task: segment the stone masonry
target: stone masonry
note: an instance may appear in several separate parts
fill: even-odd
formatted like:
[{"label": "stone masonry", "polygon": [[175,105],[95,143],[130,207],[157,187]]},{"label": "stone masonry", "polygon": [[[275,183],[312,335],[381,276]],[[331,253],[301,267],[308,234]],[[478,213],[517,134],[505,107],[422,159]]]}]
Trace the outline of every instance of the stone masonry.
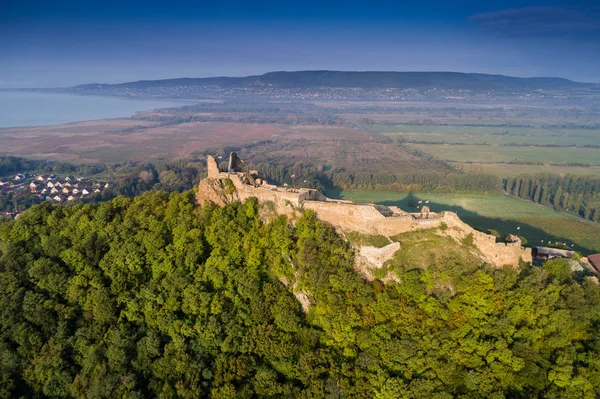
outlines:
[{"label": "stone masonry", "polygon": [[320,219],[333,225],[336,229],[347,232],[356,231],[365,234],[377,234],[389,237],[418,229],[440,227],[443,223],[448,227],[445,232],[458,240],[472,234],[474,244],[482,254],[486,262],[497,267],[508,265],[516,267],[520,258],[531,263],[531,250],[522,247],[520,241],[509,243],[496,243],[495,237],[478,231],[461,221],[455,213],[447,211],[439,214],[433,212],[421,213],[407,213],[396,207],[388,207],[369,204],[355,204],[349,201],[339,201],[327,198],[316,189],[287,189],[268,184],[246,165],[236,154],[232,153],[230,157],[228,172],[220,171],[216,159],[209,155],[207,160],[208,177],[200,182],[196,200],[202,205],[206,200],[222,206],[235,201],[243,201],[248,198],[255,197],[261,202],[271,202],[277,212],[293,218],[299,209],[312,209]]}]

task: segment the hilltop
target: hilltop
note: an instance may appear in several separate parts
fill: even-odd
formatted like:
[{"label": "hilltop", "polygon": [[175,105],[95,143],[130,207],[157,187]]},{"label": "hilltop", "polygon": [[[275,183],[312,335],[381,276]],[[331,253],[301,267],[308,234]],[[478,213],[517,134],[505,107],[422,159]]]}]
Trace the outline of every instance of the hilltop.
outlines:
[{"label": "hilltop", "polygon": [[59,206],[48,203],[30,208],[15,220],[0,220],[0,355],[2,359],[0,397],[245,398],[527,398],[595,398],[600,386],[598,324],[600,290],[595,279],[571,272],[568,263],[561,259],[548,261],[543,267],[495,268],[483,266],[467,239],[460,243],[431,229],[408,232],[398,237],[402,250],[370,279],[355,271],[355,254],[346,240],[308,209],[291,225],[285,216],[262,217],[270,211],[268,203],[249,199],[220,207],[195,204],[193,191],[181,193],[149,192],[134,198],[119,197],[103,203]]}]

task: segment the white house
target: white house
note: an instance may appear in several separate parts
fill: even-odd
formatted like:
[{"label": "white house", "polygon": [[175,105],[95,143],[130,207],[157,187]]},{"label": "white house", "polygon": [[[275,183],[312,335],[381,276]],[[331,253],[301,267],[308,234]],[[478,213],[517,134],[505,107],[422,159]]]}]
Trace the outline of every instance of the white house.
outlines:
[{"label": "white house", "polygon": [[89,193],[90,192],[86,189],[84,189],[81,191],[82,195],[88,195]]}]

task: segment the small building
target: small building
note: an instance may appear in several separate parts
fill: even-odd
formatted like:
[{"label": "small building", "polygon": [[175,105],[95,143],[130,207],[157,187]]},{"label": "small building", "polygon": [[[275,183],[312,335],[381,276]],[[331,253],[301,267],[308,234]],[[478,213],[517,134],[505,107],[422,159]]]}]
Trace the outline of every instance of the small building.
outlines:
[{"label": "small building", "polygon": [[69,194],[69,188],[65,187],[62,189],[62,193],[67,194]]},{"label": "small building", "polygon": [[50,192],[51,194],[55,194],[59,192],[59,190],[57,188],[53,187]]},{"label": "small building", "polygon": [[74,188],[72,192],[72,193],[76,195],[77,194],[79,194],[79,190],[76,188]]},{"label": "small building", "polygon": [[571,258],[575,255],[573,251],[564,250],[555,248],[543,247],[534,247],[532,250],[532,254],[534,258],[539,258],[549,260],[547,259],[560,258]]},{"label": "small building", "polygon": [[74,195],[70,195],[67,199],[68,201],[72,201],[77,199],[78,197]]},{"label": "small building", "polygon": [[53,200],[59,202],[63,201],[61,200],[63,199],[59,196],[57,194],[54,198],[53,196]]},{"label": "small building", "polygon": [[47,183],[47,187],[49,188],[53,188],[54,187],[54,183],[50,181]]},{"label": "small building", "polygon": [[588,256],[588,260],[591,265],[596,271],[596,272],[600,273],[600,254],[593,254],[595,255],[590,255]]},{"label": "small building", "polygon": [[81,192],[82,195],[88,195],[89,193],[90,192],[86,189],[83,189]]}]

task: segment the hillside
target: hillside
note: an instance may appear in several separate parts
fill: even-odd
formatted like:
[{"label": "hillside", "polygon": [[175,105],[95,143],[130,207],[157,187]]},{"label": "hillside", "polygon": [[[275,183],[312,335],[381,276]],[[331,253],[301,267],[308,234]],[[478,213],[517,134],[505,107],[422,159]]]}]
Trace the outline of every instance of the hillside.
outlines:
[{"label": "hillside", "polygon": [[598,84],[581,83],[561,78],[523,78],[498,75],[471,73],[447,72],[385,72],[367,71],[363,72],[341,71],[301,71],[291,72],[280,71],[245,77],[182,78],[159,80],[141,81],[110,85],[102,84],[91,84],[76,86],[75,89],[93,90],[99,86],[105,87],[139,89],[158,87],[199,86],[215,86],[220,88],[273,86],[284,88],[312,88],[325,87],[374,89],[378,88],[413,89],[419,90],[442,89],[460,89],[480,91],[493,90],[546,90],[588,88],[598,88]]},{"label": "hillside", "polygon": [[82,85],[67,89],[65,91],[87,94],[106,94],[130,96],[169,97],[201,97],[209,94],[231,96],[249,95],[262,96],[272,95],[293,97],[303,92],[315,92],[326,98],[353,98],[363,96],[370,98],[384,98],[396,95],[413,97],[417,95],[434,98],[460,95],[467,96],[476,94],[485,95],[507,95],[516,96],[527,93],[554,92],[572,95],[600,94],[600,86],[596,84],[575,82],[560,78],[524,78],[472,73],[444,72],[383,72],[317,71],[297,71],[295,72],[272,72],[257,76],[235,77],[185,78],[132,82],[117,84],[104,84],[98,83]]},{"label": "hillside", "polygon": [[[407,247],[406,257],[399,254],[389,266],[393,279],[368,281],[354,270],[353,250],[334,230],[308,210],[292,227],[284,217],[266,217],[270,209],[251,200],[219,207],[195,205],[192,192],[169,195],[156,191],[132,199],[120,198],[97,205],[57,206],[46,204],[32,208],[15,221],[0,221],[0,397],[128,397],[216,398],[253,397],[318,398],[330,397],[371,398],[593,397],[600,391],[599,342],[596,330],[600,312],[600,288],[590,280],[569,274],[569,266],[555,260],[538,269],[523,265],[518,269],[481,267],[463,246],[438,238],[433,229],[425,236],[399,236],[400,244]],[[414,256],[424,238],[430,245],[449,244],[443,252],[426,247],[426,259]]]}]

